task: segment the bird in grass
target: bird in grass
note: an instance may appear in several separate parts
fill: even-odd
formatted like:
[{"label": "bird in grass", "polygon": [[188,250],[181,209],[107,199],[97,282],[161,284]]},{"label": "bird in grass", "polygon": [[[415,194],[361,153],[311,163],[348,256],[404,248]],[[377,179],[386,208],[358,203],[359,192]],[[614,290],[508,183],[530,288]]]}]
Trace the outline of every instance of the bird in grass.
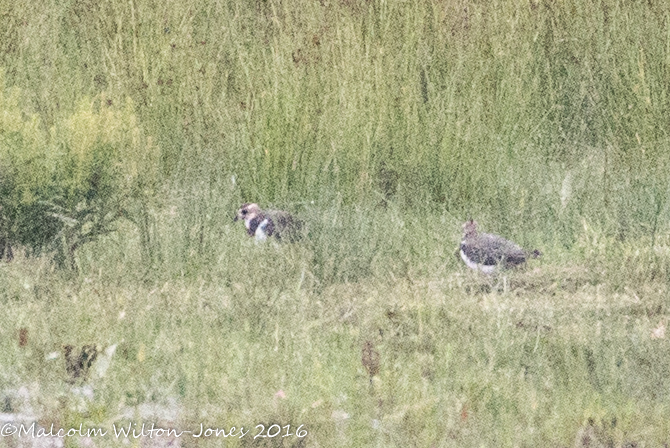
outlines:
[{"label": "bird in grass", "polygon": [[66,369],[69,377],[68,382],[72,384],[76,382],[79,379],[86,379],[90,368],[97,356],[98,350],[95,345],[86,345],[79,349],[71,345],[65,345],[63,349],[65,357]]},{"label": "bird in grass", "polygon": [[256,241],[263,241],[273,236],[279,240],[285,239],[293,242],[299,238],[302,226],[302,222],[294,219],[292,215],[287,212],[279,210],[261,210],[257,204],[253,203],[244,203],[238,211],[234,221],[243,220],[249,236],[255,237]]},{"label": "bird in grass", "polygon": [[518,245],[498,235],[477,232],[477,222],[473,220],[469,220],[463,225],[464,233],[463,239],[460,246],[460,255],[466,265],[472,269],[479,270],[486,274],[493,274],[500,267],[505,268],[510,268],[518,266],[526,262],[529,257],[534,258],[540,257],[541,253],[537,250],[530,252],[526,252]]}]

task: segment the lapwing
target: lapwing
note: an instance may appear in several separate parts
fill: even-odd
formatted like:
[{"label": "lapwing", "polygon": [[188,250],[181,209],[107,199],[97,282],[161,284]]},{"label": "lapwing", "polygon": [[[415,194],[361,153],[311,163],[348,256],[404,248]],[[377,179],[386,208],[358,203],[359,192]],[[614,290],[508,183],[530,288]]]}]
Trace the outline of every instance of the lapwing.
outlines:
[{"label": "lapwing", "polygon": [[525,263],[528,257],[537,258],[542,254],[536,250],[532,252],[526,252],[518,245],[498,235],[477,232],[477,222],[473,220],[469,220],[463,225],[464,233],[463,239],[460,246],[460,255],[466,265],[472,269],[479,270],[486,274],[492,274],[501,267],[505,269],[515,267]]},{"label": "lapwing", "polygon": [[257,204],[253,203],[244,203],[238,211],[234,221],[242,219],[247,230],[247,234],[251,237],[255,237],[256,241],[263,241],[273,236],[279,240],[295,241],[299,238],[302,225],[302,222],[295,219],[287,212],[279,210],[261,210]]}]

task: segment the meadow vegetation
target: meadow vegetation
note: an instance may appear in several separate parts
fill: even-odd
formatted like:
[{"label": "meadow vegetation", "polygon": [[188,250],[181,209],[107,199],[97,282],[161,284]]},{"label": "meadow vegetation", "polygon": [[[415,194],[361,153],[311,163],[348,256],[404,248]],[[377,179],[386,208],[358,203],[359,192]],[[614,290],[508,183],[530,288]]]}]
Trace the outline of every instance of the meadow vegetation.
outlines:
[{"label": "meadow vegetation", "polygon": [[[670,443],[670,347],[664,333],[669,320],[670,250],[668,215],[670,208],[670,5],[660,2],[603,0],[383,1],[378,0],[220,1],[44,1],[38,11],[30,1],[0,1],[0,245],[12,244],[14,260],[0,263],[0,413],[22,413],[31,408],[43,424],[99,426],[128,420],[192,429],[200,425],[252,428],[259,423],[306,425],[308,437],[224,441],[232,446],[503,446],[508,447],[659,446]],[[463,221],[473,216],[487,230],[545,254],[526,269],[508,273],[507,287],[467,271],[455,254]],[[306,222],[302,241],[294,244],[256,244],[231,220],[242,201],[286,208]],[[109,367],[69,384],[62,350],[65,345],[117,346]],[[379,372],[371,378],[361,359],[362,348],[372,346],[379,354]],[[182,446],[220,446],[222,439],[184,439]],[[143,414],[148,405],[176,411],[168,417]],[[81,397],[83,383],[93,386],[93,397]]]}]

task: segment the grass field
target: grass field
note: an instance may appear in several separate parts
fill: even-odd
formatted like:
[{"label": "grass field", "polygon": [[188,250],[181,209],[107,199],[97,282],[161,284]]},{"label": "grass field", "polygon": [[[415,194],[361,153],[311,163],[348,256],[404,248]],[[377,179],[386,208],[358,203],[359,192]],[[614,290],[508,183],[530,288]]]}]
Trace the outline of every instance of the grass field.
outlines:
[{"label": "grass field", "polygon": [[[197,432],[203,427],[251,430],[245,437],[130,437],[131,446],[182,446],[653,447],[670,445],[670,346],[664,332],[669,320],[670,244],[668,232],[670,77],[670,6],[661,2],[579,1],[319,1],[79,2],[45,1],[38,12],[29,1],[0,2],[0,238],[14,238],[14,261],[0,262],[0,423],[36,420],[42,428],[86,428],[145,423]],[[462,223],[472,216],[483,228],[545,254],[522,269],[491,279],[469,271],[456,255]],[[305,221],[305,236],[295,244],[256,244],[232,218],[243,201],[286,208]],[[92,218],[92,224],[71,224],[67,264],[47,240],[57,233],[55,221],[37,219],[41,195]],[[99,353],[86,375],[67,363],[66,345],[76,353],[93,344]],[[112,434],[87,440],[77,435],[63,439],[66,446],[125,445]],[[105,189],[81,189],[106,162]],[[281,437],[253,439],[258,424],[281,429]],[[0,446],[38,446],[27,437],[0,437]],[[78,199],[108,193],[116,199],[99,208]],[[112,215],[110,231],[89,232]]]}]

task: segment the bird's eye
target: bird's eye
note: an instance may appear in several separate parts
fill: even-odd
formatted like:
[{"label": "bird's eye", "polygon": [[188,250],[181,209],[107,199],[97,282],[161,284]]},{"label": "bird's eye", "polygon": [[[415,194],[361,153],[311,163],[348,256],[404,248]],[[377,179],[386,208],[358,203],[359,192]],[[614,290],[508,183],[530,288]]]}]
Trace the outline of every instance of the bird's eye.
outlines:
[{"label": "bird's eye", "polygon": [[247,213],[247,211],[246,210],[242,210],[241,213],[242,215],[246,215]]}]

